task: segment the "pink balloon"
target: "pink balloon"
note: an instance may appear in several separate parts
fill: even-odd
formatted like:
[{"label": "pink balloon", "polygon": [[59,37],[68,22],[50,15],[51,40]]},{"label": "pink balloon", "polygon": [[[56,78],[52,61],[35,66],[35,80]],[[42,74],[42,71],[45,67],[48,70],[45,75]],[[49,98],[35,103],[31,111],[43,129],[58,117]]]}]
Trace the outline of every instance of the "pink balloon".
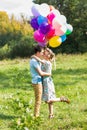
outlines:
[{"label": "pink balloon", "polygon": [[56,28],[55,31],[55,35],[61,36],[64,35],[67,29],[65,25],[62,25],[60,28]]},{"label": "pink balloon", "polygon": [[52,22],[52,26],[55,28],[53,29],[60,28],[62,25],[63,24],[59,22],[57,18],[54,18]]},{"label": "pink balloon", "polygon": [[46,38],[49,39],[54,36],[55,32],[55,30],[51,25],[50,31],[47,33]]},{"label": "pink balloon", "polygon": [[39,29],[38,31],[37,29],[34,33],[34,40],[37,42],[45,42],[46,39],[44,34],[40,33]]},{"label": "pink balloon", "polygon": [[55,13],[54,15],[51,11],[51,13],[49,13],[47,17],[50,22],[52,22],[52,21],[55,17]]},{"label": "pink balloon", "polygon": [[56,30],[55,31],[55,35],[60,36],[64,35],[64,33],[60,28]]}]

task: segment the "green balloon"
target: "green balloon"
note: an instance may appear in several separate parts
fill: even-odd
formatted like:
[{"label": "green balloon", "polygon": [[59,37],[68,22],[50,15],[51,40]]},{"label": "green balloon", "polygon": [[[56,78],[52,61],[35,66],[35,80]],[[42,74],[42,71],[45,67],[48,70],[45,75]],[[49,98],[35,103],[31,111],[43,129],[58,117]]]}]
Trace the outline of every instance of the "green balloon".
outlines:
[{"label": "green balloon", "polygon": [[67,30],[65,34],[67,35],[71,34],[72,31],[68,30]]}]

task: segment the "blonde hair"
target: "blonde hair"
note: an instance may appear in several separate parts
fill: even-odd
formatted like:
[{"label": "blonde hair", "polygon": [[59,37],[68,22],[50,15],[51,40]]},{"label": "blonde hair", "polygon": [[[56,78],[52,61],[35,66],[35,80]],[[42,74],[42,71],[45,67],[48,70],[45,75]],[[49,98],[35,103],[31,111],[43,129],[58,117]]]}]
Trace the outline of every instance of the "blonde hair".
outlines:
[{"label": "blonde hair", "polygon": [[51,49],[47,48],[44,49],[49,52],[50,56],[50,61],[54,63],[54,67],[56,70],[56,66],[55,55]]}]

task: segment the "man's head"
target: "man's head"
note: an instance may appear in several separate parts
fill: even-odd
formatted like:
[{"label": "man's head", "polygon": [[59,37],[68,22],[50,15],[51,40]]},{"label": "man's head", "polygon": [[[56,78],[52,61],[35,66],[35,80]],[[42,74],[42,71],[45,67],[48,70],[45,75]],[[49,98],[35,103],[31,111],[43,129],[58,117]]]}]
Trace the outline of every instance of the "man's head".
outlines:
[{"label": "man's head", "polygon": [[37,57],[42,58],[42,56],[43,58],[44,48],[40,47],[42,46],[36,45],[34,48],[34,52]]}]

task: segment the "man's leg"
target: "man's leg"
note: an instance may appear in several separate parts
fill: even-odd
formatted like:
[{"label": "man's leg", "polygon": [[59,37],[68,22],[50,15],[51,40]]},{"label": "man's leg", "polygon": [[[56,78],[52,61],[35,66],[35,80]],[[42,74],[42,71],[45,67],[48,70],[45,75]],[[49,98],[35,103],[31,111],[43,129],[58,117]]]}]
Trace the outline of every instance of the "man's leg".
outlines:
[{"label": "man's leg", "polygon": [[35,97],[35,101],[34,112],[34,116],[37,117],[38,117],[40,112],[40,108],[42,96],[42,84],[36,84],[38,85],[33,85],[34,89]]}]

